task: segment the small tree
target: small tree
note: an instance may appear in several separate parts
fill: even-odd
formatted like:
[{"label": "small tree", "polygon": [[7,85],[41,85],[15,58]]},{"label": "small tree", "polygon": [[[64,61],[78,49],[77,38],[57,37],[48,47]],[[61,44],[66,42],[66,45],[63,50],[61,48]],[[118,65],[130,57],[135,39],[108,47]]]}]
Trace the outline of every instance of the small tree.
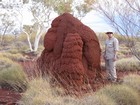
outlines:
[{"label": "small tree", "polygon": [[15,28],[16,24],[16,23],[14,19],[16,18],[13,16],[14,13],[9,14],[11,13],[2,13],[4,14],[0,14],[1,18],[1,23],[2,21],[1,28],[2,36],[1,34],[0,44],[3,45],[4,43],[4,37],[7,32],[11,32],[14,26]]},{"label": "small tree", "polygon": [[22,8],[22,5],[19,3],[15,2],[11,3],[7,2],[1,2],[0,5],[0,12],[1,10],[0,15],[0,24],[1,22],[0,26],[1,28],[0,32],[2,35],[1,34],[0,44],[3,45],[4,43],[4,36],[7,34],[15,32],[16,29],[16,31],[21,29],[22,25],[20,18],[22,17],[21,13],[20,8]]},{"label": "small tree", "polygon": [[[44,2],[40,1],[41,2],[33,2],[32,6],[30,8],[30,12],[31,12],[33,16],[33,21],[32,19],[33,24],[32,26],[28,25],[29,26],[25,26],[23,31],[27,36],[27,40],[29,44],[30,51],[32,52],[36,52],[38,50],[39,42],[39,41],[41,37],[45,31],[45,29],[49,27],[50,18],[51,12],[52,14],[52,9],[50,5],[46,6],[45,7]],[[31,40],[31,36],[34,31],[35,37],[34,42],[32,45]]]}]

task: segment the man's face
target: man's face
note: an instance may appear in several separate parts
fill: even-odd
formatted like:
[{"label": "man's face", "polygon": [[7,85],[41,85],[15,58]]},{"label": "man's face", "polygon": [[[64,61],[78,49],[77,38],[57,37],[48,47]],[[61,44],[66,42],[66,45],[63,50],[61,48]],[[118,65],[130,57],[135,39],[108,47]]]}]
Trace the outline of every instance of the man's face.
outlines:
[{"label": "man's face", "polygon": [[112,34],[107,34],[108,38],[112,38]]}]

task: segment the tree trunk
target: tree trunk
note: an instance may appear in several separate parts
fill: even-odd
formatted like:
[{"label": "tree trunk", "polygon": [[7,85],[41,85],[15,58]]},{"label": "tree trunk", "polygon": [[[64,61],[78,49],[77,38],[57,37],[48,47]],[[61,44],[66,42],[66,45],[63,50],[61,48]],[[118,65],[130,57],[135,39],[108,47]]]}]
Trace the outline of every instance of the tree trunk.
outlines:
[{"label": "tree trunk", "polygon": [[30,36],[27,32],[23,31],[27,36],[27,40],[29,45],[30,51],[33,52],[33,50],[32,45],[30,40]]},{"label": "tree trunk", "polygon": [[4,37],[7,30],[9,26],[7,26],[4,31],[4,32],[1,36],[1,38],[0,45],[3,45],[4,41]]},{"label": "tree trunk", "polygon": [[36,34],[34,45],[34,51],[35,53],[38,49],[40,39],[42,35],[42,31],[39,25],[39,28]]}]

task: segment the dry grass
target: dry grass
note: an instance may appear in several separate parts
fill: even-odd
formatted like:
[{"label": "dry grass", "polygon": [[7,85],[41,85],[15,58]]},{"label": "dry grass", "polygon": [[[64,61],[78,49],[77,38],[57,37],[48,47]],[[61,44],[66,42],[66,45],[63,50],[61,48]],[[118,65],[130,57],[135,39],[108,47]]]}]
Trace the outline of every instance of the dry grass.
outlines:
[{"label": "dry grass", "polygon": [[24,91],[26,88],[28,79],[27,81],[27,77],[22,68],[20,65],[7,58],[1,57],[0,62],[0,85],[3,87],[7,86],[12,88],[17,91]]},{"label": "dry grass", "polygon": [[96,94],[91,93],[93,94],[90,94],[86,96],[85,96],[81,99],[80,100],[80,105],[118,105],[114,102],[115,101],[105,95],[103,94],[95,93]]},{"label": "dry grass", "polygon": [[117,70],[124,71],[135,71],[140,70],[140,62],[135,58],[125,58],[121,59],[116,62],[116,66]]},{"label": "dry grass", "polygon": [[13,54],[6,52],[8,53],[0,53],[0,57],[5,57],[15,61],[24,61],[25,59],[25,57],[20,53]]},{"label": "dry grass", "polygon": [[131,74],[129,75],[124,77],[123,80],[123,84],[127,85],[135,89],[137,89],[140,93],[140,76],[135,74]]},{"label": "dry grass", "polygon": [[20,104],[25,105],[78,105],[79,102],[75,99],[71,97],[67,96],[63,96],[64,94],[64,90],[62,88],[58,87],[52,87],[47,79],[45,79],[41,77],[37,78],[34,78],[31,82],[30,80],[29,86],[27,90],[23,95],[22,99],[19,102]]},{"label": "dry grass", "polygon": [[103,95],[101,94],[105,95],[113,100],[114,100],[114,102],[118,105],[140,105],[140,101],[139,98],[140,97],[138,93],[138,91],[136,91],[136,90],[125,85],[110,85],[108,86],[107,86],[104,88],[98,91],[97,93]]}]

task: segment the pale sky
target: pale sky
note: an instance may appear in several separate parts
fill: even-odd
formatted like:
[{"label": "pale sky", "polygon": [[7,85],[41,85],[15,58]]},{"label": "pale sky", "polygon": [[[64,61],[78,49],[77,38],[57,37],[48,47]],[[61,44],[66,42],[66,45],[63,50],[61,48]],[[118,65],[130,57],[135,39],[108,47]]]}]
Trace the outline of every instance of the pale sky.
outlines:
[{"label": "pale sky", "polygon": [[[101,18],[102,17],[98,15],[100,14],[95,11],[92,11],[90,12],[81,20],[83,24],[87,25],[89,27],[96,32],[100,32],[113,31],[113,29]],[[26,7],[23,11],[23,24],[31,24],[31,22],[32,16],[30,12],[27,12],[27,8]],[[53,19],[58,16],[57,15],[57,14],[54,13],[52,16],[52,20]]]},{"label": "pale sky", "polygon": [[82,20],[83,23],[88,26],[93,30],[96,32],[100,32],[113,31],[113,28],[112,30],[111,26],[108,25],[105,21],[106,20],[103,20],[99,14],[99,13],[96,12],[96,11],[92,11],[86,15]]}]

